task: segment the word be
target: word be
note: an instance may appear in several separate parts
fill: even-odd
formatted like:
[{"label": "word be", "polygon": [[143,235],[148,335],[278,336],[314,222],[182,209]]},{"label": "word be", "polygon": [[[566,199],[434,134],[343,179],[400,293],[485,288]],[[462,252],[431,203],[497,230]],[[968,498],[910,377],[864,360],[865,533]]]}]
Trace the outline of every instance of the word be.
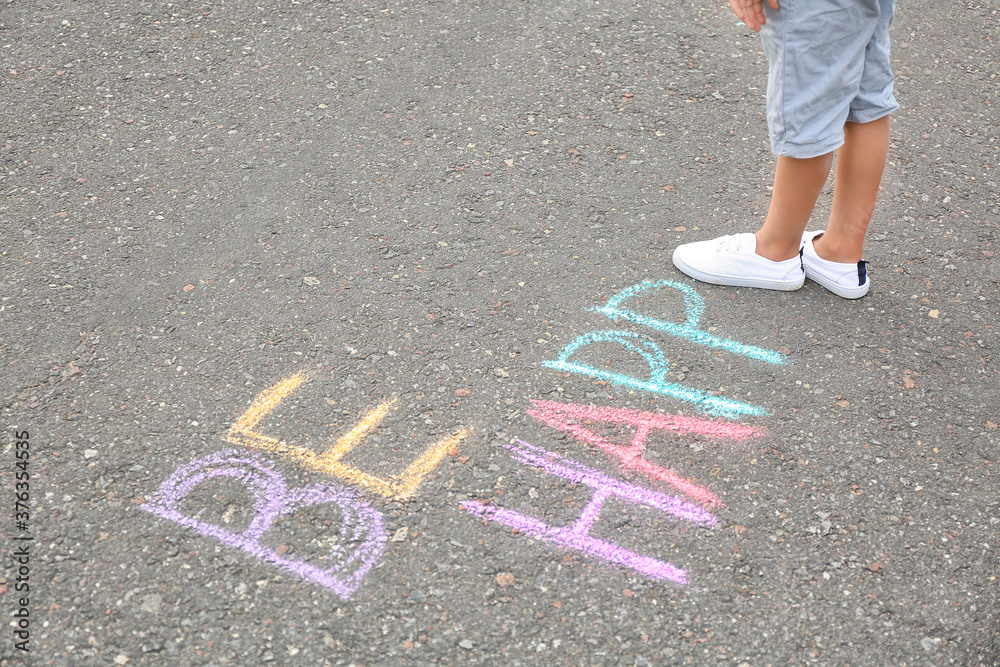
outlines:
[{"label": "word be", "polygon": [[554,527],[540,520],[500,507],[478,504],[462,504],[463,509],[476,516],[509,526],[521,533],[579,550],[610,562],[628,567],[648,576],[681,584],[686,584],[686,571],[666,562],[640,555],[589,535],[589,531],[597,519],[606,500],[611,497],[617,497],[653,508],[683,520],[710,526],[717,523],[716,517],[702,508],[677,498],[618,481],[580,463],[518,440],[519,445],[503,445],[512,453],[512,458],[526,465],[540,468],[551,474],[594,489],[594,494],[577,521],[567,527]]},{"label": "word be", "polygon": [[[552,369],[584,375],[634,389],[668,396],[691,403],[706,414],[731,417],[742,415],[766,415],[766,410],[746,403],[713,395],[665,380],[670,367],[659,345],[648,336],[633,332],[602,330],[583,334],[566,345],[555,360],[544,361],[543,365]],[[699,324],[703,303],[700,296],[690,287],[676,282],[662,280],[657,282],[646,281],[623,290],[611,298],[606,306],[589,310],[602,313],[614,320],[623,319],[703,345],[775,364],[784,364],[785,356],[777,352],[717,337],[699,328]],[[579,349],[595,343],[613,343],[641,356],[649,368],[649,379],[645,380],[621,373],[606,370],[570,360]],[[621,306],[623,302],[643,292],[655,290],[665,287],[681,291],[685,302],[686,318],[683,324],[676,324],[643,315]]]},{"label": "word be", "polygon": [[[300,488],[288,488],[279,472],[266,461],[254,455],[234,450],[228,450],[202,458],[177,470],[141,508],[156,515],[216,539],[230,547],[242,550],[260,560],[292,572],[303,578],[321,584],[346,600],[356,590],[365,575],[381,556],[386,540],[381,514],[347,489],[331,485],[318,484]],[[260,544],[261,539],[277,519],[299,509],[320,504],[333,504],[339,508],[342,518],[339,534],[340,541],[325,558],[335,563],[331,567],[323,569],[306,562],[286,558]],[[180,511],[180,504],[190,491],[203,482],[218,477],[235,479],[253,495],[255,500],[255,517],[242,533],[234,533],[212,524],[189,517]]]},{"label": "word be", "polygon": [[307,379],[305,374],[300,373],[276,384],[259,395],[249,408],[232,426],[226,438],[227,442],[273,453],[292,460],[305,468],[337,477],[385,496],[403,499],[411,496],[427,474],[437,466],[445,455],[467,436],[465,429],[432,445],[402,473],[389,479],[381,478],[344,463],[340,460],[361,442],[384,418],[396,404],[395,400],[384,403],[369,411],[352,430],[340,438],[326,452],[318,453],[304,447],[290,445],[254,431],[259,422]]},{"label": "word be", "polygon": [[[534,409],[528,410],[528,414],[551,427],[571,434],[581,441],[588,443],[621,460],[624,467],[635,470],[652,479],[666,483],[696,501],[709,506],[721,505],[721,501],[709,490],[679,475],[670,469],[649,462],[643,456],[647,438],[654,429],[672,432],[701,435],[714,439],[746,440],[764,434],[761,429],[734,423],[709,421],[681,416],[646,412],[629,409],[556,403],[548,401],[533,400]],[[581,421],[596,422],[636,428],[630,444],[626,445],[610,441],[580,424]]]}]

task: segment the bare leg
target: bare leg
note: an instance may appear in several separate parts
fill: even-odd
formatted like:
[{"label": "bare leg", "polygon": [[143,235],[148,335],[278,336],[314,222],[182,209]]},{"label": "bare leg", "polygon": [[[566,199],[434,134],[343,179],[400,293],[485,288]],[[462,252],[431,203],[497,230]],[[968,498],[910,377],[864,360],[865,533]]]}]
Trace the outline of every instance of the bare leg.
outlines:
[{"label": "bare leg", "polygon": [[756,233],[757,243],[756,253],[773,261],[781,261],[793,258],[799,253],[801,238],[815,206],[818,197],[827,180],[832,162],[833,152],[816,158],[800,159],[779,155],[777,164],[771,201],[767,217],[761,229]]},{"label": "bare leg", "polygon": [[868,123],[846,123],[845,128],[845,144],[838,150],[833,203],[827,231],[813,242],[816,252],[821,258],[834,262],[855,263],[861,260],[865,236],[873,213],[888,152],[890,135],[890,119],[886,116]]}]

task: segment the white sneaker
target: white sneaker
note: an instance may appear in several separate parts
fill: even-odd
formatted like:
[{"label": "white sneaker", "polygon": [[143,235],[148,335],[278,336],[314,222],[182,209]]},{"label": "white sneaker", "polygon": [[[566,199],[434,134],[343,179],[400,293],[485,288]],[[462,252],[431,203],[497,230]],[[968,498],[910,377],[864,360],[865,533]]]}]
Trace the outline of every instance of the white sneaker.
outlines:
[{"label": "white sneaker", "polygon": [[869,290],[870,284],[867,274],[867,263],[863,260],[856,263],[842,263],[825,260],[817,255],[813,243],[814,239],[822,235],[823,231],[807,232],[803,236],[803,244],[801,255],[805,277],[819,284],[835,294],[846,299],[856,299],[864,296]]},{"label": "white sneaker", "polygon": [[756,236],[752,233],[742,233],[704,241],[679,245],[672,254],[672,261],[679,270],[696,280],[719,285],[740,286],[789,291],[800,289],[804,282],[804,275],[800,256],[776,262],[756,254]]}]

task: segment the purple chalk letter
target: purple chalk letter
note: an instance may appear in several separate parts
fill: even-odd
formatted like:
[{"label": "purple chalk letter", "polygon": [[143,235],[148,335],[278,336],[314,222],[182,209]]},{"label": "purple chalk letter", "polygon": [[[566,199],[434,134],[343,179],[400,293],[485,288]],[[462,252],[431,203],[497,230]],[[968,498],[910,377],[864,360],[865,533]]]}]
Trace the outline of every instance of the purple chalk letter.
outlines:
[{"label": "purple chalk letter", "polygon": [[716,525],[717,518],[706,510],[676,497],[663,494],[617,480],[577,462],[519,440],[520,445],[503,445],[512,452],[513,458],[527,465],[541,468],[549,473],[579,484],[590,486],[594,491],[591,501],[585,506],[579,519],[570,526],[554,527],[534,518],[503,508],[479,504],[462,504],[463,509],[475,515],[510,526],[522,533],[583,551],[611,562],[629,567],[645,575],[682,584],[686,583],[686,571],[665,562],[640,555],[589,535],[589,530],[598,517],[604,503],[609,497],[616,496],[657,509],[681,519],[704,525]]},{"label": "purple chalk letter", "polygon": [[[345,488],[321,484],[289,489],[280,474],[265,460],[256,455],[236,450],[227,450],[195,461],[177,470],[141,508],[152,513],[219,540],[228,546],[239,549],[259,559],[325,586],[346,600],[357,589],[366,573],[380,558],[386,539],[381,514]],[[329,568],[322,569],[305,562],[283,557],[260,544],[260,540],[276,519],[303,507],[327,503],[337,504],[343,515],[340,531],[341,543],[335,546],[328,557],[337,564]],[[254,495],[256,516],[242,533],[237,534],[185,515],[179,509],[181,501],[196,485],[216,477],[229,477],[237,480]]]}]

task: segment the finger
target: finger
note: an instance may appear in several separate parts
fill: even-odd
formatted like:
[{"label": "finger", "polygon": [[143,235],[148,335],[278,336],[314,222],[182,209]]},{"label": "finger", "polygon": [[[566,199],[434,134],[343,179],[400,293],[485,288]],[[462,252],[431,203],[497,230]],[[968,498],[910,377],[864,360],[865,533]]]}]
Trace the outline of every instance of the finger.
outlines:
[{"label": "finger", "polygon": [[761,25],[762,12],[758,18],[758,12],[755,11],[754,0],[730,0],[731,7],[741,21],[751,29],[759,32]]},{"label": "finger", "polygon": [[730,7],[740,20],[743,20],[744,11],[742,6],[739,0],[729,0]]},{"label": "finger", "polygon": [[[753,3],[753,7],[755,15],[755,19],[758,25],[758,31],[765,22],[765,17],[763,9],[763,4],[762,0],[757,0]],[[768,0],[770,5],[771,4],[776,6],[777,0]]]},{"label": "finger", "polygon": [[[750,0],[748,9],[751,13],[753,25],[748,24],[755,31],[759,32],[762,26],[765,22],[765,18],[763,10],[762,0]],[[777,0],[768,0],[772,2]]]}]

